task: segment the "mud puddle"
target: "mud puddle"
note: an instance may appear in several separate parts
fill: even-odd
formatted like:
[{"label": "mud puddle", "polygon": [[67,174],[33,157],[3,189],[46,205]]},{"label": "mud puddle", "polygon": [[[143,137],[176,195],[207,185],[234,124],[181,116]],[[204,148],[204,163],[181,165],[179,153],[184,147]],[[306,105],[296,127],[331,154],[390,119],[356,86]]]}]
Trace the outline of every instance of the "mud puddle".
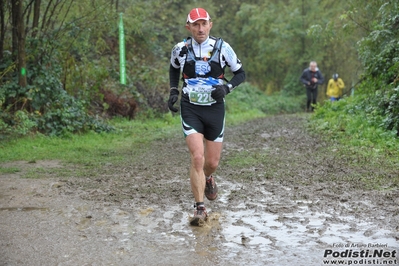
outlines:
[{"label": "mud puddle", "polygon": [[[158,205],[136,206],[134,201],[126,201],[121,205],[87,202],[76,198],[72,200],[67,198],[47,199],[51,204],[36,206],[28,206],[6,207],[4,200],[12,196],[3,194],[0,209],[0,232],[2,247],[0,265],[193,265],[323,265],[325,252],[329,250],[343,252],[347,244],[352,251],[368,250],[372,252],[382,249],[387,252],[398,250],[399,246],[396,232],[388,228],[381,228],[379,224],[367,219],[350,215],[343,216],[332,208],[325,211],[317,211],[317,202],[309,201],[288,201],[282,194],[270,192],[263,187],[259,188],[257,200],[251,200],[226,209],[230,192],[235,190],[241,184],[235,184],[219,178],[219,185],[222,192],[217,205],[207,201],[210,216],[204,227],[191,227],[188,222],[191,211],[186,204],[169,205],[167,209],[161,209]],[[395,258],[379,258],[380,263],[392,261],[390,265],[395,265]],[[343,204],[342,208],[351,208],[351,204]],[[287,191],[286,187],[282,186],[280,191]],[[370,246],[376,244],[382,245],[376,248]],[[30,203],[39,204],[36,199]],[[279,212],[269,212],[275,209]]]}]

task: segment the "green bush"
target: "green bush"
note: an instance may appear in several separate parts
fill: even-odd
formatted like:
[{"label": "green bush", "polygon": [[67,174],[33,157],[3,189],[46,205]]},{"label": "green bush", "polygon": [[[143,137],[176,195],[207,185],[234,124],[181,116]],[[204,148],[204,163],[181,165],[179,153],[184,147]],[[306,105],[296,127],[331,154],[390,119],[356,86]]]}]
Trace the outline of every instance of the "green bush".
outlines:
[{"label": "green bush", "polygon": [[334,139],[352,146],[364,148],[371,148],[383,151],[391,149],[396,150],[399,146],[399,141],[396,137],[396,132],[393,130],[387,130],[382,126],[385,118],[378,108],[373,108],[368,102],[371,98],[362,94],[355,97],[345,98],[337,102],[327,102],[322,106],[317,107],[314,114],[311,118],[309,125],[313,130],[321,134],[325,137],[330,139]]},{"label": "green bush", "polygon": [[57,53],[53,52],[52,57],[48,54],[44,54],[38,59],[29,61],[27,67],[29,70],[27,76],[30,85],[24,87],[18,86],[18,80],[16,76],[9,76],[7,82],[3,84],[0,96],[0,100],[2,112],[0,118],[0,134],[4,137],[17,137],[22,135],[26,135],[30,132],[38,131],[47,135],[61,135],[92,130],[99,132],[112,130],[112,127],[107,125],[95,117],[90,116],[87,110],[87,103],[77,99],[67,93],[63,88],[61,80],[61,66],[60,66]]},{"label": "green bush", "polygon": [[98,132],[106,131],[107,132],[112,130],[113,128],[109,126],[97,119],[88,115],[83,102],[75,99],[74,97],[70,96],[65,92],[60,94],[56,100],[51,102],[51,106],[44,114],[37,117],[36,120],[37,127],[39,131],[48,135],[64,135],[70,133],[85,132],[91,130]]},{"label": "green bush", "polygon": [[230,94],[226,97],[226,108],[229,113],[233,114],[246,112],[250,110],[257,110],[265,114],[270,114],[293,113],[303,110],[303,105],[305,102],[304,96],[300,97],[296,96],[286,96],[280,92],[277,92],[271,95],[267,95],[258,88],[254,86],[249,83],[243,83],[238,87]]},{"label": "green bush", "polygon": [[399,137],[399,98],[398,94],[399,90],[398,84],[399,62],[399,55],[398,57],[399,45],[398,16],[399,4],[395,1],[383,3],[379,8],[380,15],[373,25],[372,30],[368,36],[362,39],[359,43],[359,56],[362,61],[365,68],[365,78],[361,86],[361,93],[367,94],[369,99],[374,101],[368,101],[369,105],[365,106],[365,112],[369,113],[372,112],[383,116],[383,121],[378,125],[389,131],[394,130]]},{"label": "green bush", "polygon": [[[0,140],[4,139],[8,136],[12,136],[17,137],[26,135],[34,129],[36,125],[34,121],[29,118],[29,114],[25,111],[18,110],[15,114],[11,116],[10,114],[6,113],[1,113],[0,118]],[[4,122],[9,120],[9,123]]]}]

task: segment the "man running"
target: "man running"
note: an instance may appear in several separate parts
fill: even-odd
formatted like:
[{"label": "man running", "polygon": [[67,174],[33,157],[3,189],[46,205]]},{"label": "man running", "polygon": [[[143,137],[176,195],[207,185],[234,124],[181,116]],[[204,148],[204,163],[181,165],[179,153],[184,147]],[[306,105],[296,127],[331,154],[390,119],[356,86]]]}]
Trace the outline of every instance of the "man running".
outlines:
[{"label": "man running", "polygon": [[[230,45],[221,39],[209,36],[212,25],[210,16],[204,8],[194,8],[188,14],[185,26],[192,36],[175,45],[171,53],[169,74],[170,78],[170,96],[168,102],[169,109],[175,113],[179,110],[173,105],[177,102],[180,92],[178,87],[181,76],[183,81],[182,92],[180,104],[182,128],[191,157],[190,174],[190,182],[195,201],[196,210],[190,221],[190,225],[199,226],[207,219],[207,213],[204,203],[204,193],[208,200],[216,200],[218,189],[213,175],[219,164],[224,134],[225,116],[224,97],[245,80],[245,74],[241,62]],[[235,76],[225,84],[224,74],[227,65]]]}]

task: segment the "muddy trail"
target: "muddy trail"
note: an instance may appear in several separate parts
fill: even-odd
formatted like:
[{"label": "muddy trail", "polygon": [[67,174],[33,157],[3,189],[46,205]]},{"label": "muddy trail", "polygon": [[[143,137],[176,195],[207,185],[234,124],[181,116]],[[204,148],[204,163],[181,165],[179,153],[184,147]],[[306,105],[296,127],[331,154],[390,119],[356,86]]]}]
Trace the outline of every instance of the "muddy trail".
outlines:
[{"label": "muddy trail", "polygon": [[[310,117],[306,114],[267,117],[236,126],[227,126],[221,164],[215,176],[219,189],[219,197],[215,202],[205,201],[210,216],[204,227],[191,227],[188,221],[194,210],[188,175],[188,151],[180,132],[175,136],[156,140],[150,145],[137,146],[125,154],[132,159],[127,163],[108,163],[99,168],[95,175],[87,175],[83,166],[65,165],[59,161],[11,162],[1,166],[21,168],[21,172],[0,175],[0,265],[305,265],[327,265],[334,264],[349,265],[399,265],[399,189],[391,184],[385,184],[384,189],[374,190],[369,188],[364,180],[385,176],[397,176],[399,172],[384,168],[383,164],[359,157],[355,151],[343,155],[338,144],[324,140],[308,131],[305,125]],[[51,168],[64,169],[75,173],[74,178],[44,174],[40,179],[22,179],[24,172]]]}]

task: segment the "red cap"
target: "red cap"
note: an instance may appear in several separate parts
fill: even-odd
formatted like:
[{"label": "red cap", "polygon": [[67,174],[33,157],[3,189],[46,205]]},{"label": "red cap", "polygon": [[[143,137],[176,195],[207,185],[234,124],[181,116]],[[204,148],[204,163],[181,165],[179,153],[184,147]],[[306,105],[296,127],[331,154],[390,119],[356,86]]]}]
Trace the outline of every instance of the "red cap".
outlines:
[{"label": "red cap", "polygon": [[193,23],[198,20],[210,20],[210,17],[208,13],[205,9],[201,8],[195,8],[191,10],[187,17],[187,22]]}]

